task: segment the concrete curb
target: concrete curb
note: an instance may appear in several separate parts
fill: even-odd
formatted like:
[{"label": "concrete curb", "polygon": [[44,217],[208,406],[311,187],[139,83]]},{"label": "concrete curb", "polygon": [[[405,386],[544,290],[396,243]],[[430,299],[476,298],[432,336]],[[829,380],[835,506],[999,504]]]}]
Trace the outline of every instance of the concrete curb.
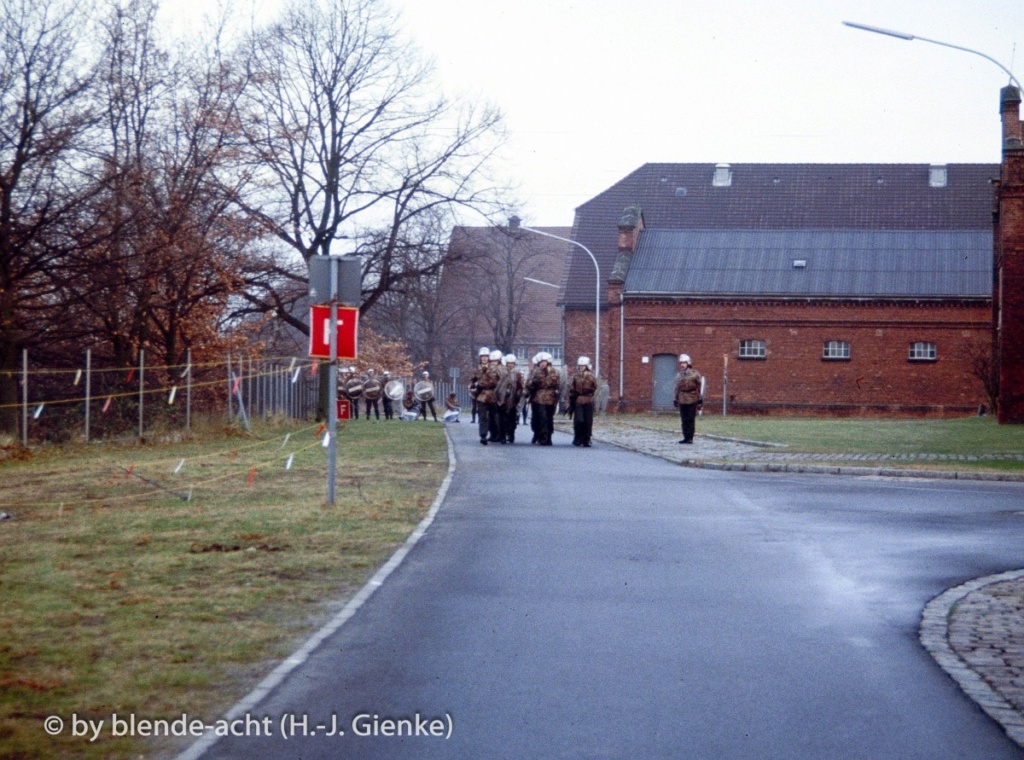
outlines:
[{"label": "concrete curb", "polygon": [[1024,482],[1024,475],[1012,473],[989,473],[958,471],[945,471],[849,466],[826,466],[820,465],[726,462],[695,459],[681,461],[682,466],[716,470],[756,472],[772,472],[884,477],[901,477],[950,480]]},{"label": "concrete curb", "polygon": [[1020,746],[1024,748],[1024,717],[953,650],[949,642],[949,621],[956,606],[970,594],[996,583],[1024,578],[1024,570],[1015,570],[973,580],[945,591],[927,604],[923,612],[919,632],[919,640],[940,666],[981,709],[1003,727],[1009,737]]},{"label": "concrete curb", "polygon": [[[816,465],[812,464],[747,462],[732,460],[692,458],[680,460],[627,442],[604,439],[595,434],[595,440],[635,452],[657,457],[682,466],[710,470],[772,473],[811,474],[880,477],[893,477],[947,480],[1009,482],[1024,482],[1024,473],[992,473],[951,470],[925,470],[885,467],[872,467],[841,465]],[[738,439],[704,435],[707,439],[752,445],[756,444]]]}]

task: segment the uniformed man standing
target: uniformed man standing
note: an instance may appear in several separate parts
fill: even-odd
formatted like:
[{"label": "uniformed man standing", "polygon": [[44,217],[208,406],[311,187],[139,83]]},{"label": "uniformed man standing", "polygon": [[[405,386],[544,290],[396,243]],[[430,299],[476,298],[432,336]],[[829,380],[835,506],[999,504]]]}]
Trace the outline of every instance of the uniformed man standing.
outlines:
[{"label": "uniformed man standing", "polygon": [[500,362],[502,355],[500,350],[490,352],[488,364],[477,373],[477,408],[478,430],[481,444],[487,445],[489,441],[496,441],[499,433],[500,420],[497,401],[497,388],[502,378],[502,370]]},{"label": "uniformed man standing", "polygon": [[570,381],[568,390],[569,414],[573,420],[574,446],[590,447],[593,423],[594,401],[598,386],[598,381],[591,368],[591,362],[588,356],[580,356],[577,362],[577,372]]},{"label": "uniformed man standing", "polygon": [[374,369],[368,368],[363,383],[363,394],[365,401],[365,415],[367,420],[370,421],[371,411],[373,411],[376,420],[380,419],[379,401],[382,395],[383,387],[382,383],[376,376]]},{"label": "uniformed man standing", "polygon": [[350,403],[351,412],[354,419],[359,419],[359,400],[362,396],[363,390],[363,384],[362,380],[357,374],[356,367],[349,367],[346,372],[346,376],[343,393]]},{"label": "uniformed man standing", "polygon": [[488,364],[490,351],[487,347],[481,347],[478,352],[478,364],[469,382],[469,393],[471,400],[471,423],[477,423],[478,407],[477,396],[479,375]]},{"label": "uniformed man standing", "polygon": [[679,371],[676,376],[674,390],[674,403],[680,411],[683,438],[678,443],[683,444],[692,444],[695,431],[695,421],[699,407],[703,405],[702,388],[702,375],[692,367],[690,356],[682,353],[679,357]]},{"label": "uniformed man standing", "polygon": [[[381,399],[385,416],[385,420],[389,420],[393,419],[393,401],[387,393],[383,393]],[[389,371],[385,370],[382,373],[382,377],[381,381],[385,390],[390,380],[390,375]]]},{"label": "uniformed man standing", "polygon": [[[436,410],[433,395],[433,389],[421,401],[421,413],[423,420],[427,421],[427,411],[429,410],[435,422],[437,421]],[[421,378],[421,382],[433,385],[430,379],[429,372],[423,370]]]},{"label": "uniformed man standing", "polygon": [[561,375],[552,365],[553,358],[550,353],[543,352],[537,355],[537,365],[527,384],[527,388],[532,398],[531,414],[534,418],[534,425],[535,442],[539,445],[552,446],[555,410],[559,399],[561,387]]},{"label": "uniformed man standing", "polygon": [[518,371],[516,365],[517,361],[515,355],[510,353],[504,357],[507,389],[506,397],[503,402],[502,414],[504,438],[508,443],[514,443],[519,414],[519,404],[525,389],[525,382],[522,373]]}]

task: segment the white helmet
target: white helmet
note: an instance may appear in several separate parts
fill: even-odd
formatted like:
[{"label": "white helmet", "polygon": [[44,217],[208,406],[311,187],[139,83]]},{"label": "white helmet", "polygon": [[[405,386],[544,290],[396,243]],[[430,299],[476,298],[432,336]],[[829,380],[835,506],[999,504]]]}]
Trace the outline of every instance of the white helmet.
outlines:
[{"label": "white helmet", "polygon": [[481,347],[478,352],[478,356],[489,356],[490,352],[489,348],[485,347]]},{"label": "white helmet", "polygon": [[591,367],[591,361],[589,357],[585,356],[580,356],[577,362],[577,366],[584,366]]},{"label": "white helmet", "polygon": [[684,353],[679,355],[679,363],[683,363],[692,364],[691,359],[689,355]]},{"label": "white helmet", "polygon": [[511,364],[516,364],[516,355],[511,353],[504,356],[504,361],[506,365]]},{"label": "white helmet", "polygon": [[490,361],[499,361],[504,357],[501,351],[496,349],[490,352],[489,357]]},{"label": "white helmet", "polygon": [[552,363],[553,361],[553,355],[548,352],[543,352],[542,356],[542,360],[549,362],[547,363]]}]

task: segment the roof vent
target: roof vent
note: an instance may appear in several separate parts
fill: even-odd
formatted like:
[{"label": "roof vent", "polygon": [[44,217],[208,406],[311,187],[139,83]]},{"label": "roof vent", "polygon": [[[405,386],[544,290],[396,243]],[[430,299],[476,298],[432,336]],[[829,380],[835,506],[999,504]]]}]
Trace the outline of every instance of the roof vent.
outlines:
[{"label": "roof vent", "polygon": [[807,267],[807,259],[793,259],[793,269],[802,269]]},{"label": "roof vent", "polygon": [[945,164],[931,164],[929,168],[929,186],[935,188],[941,188],[947,186],[948,179],[947,168]]},{"label": "roof vent", "polygon": [[675,197],[685,197],[687,194],[687,188],[680,186],[675,189]]},{"label": "roof vent", "polygon": [[729,164],[725,163],[720,163],[715,166],[713,178],[713,186],[718,187],[727,187],[731,186],[731,169]]}]

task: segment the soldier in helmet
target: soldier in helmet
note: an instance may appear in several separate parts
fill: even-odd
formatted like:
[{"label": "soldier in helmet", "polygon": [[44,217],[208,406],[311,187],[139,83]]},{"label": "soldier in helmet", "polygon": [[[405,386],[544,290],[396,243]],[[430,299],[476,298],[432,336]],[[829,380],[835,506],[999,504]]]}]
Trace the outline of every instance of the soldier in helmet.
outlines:
[{"label": "soldier in helmet", "polygon": [[[387,393],[383,393],[381,397],[381,401],[383,405],[385,420],[392,420],[394,415],[393,408],[393,402],[391,398]],[[388,370],[384,370],[382,373],[381,382],[385,389],[390,380],[390,374]]]},{"label": "soldier in helmet", "polygon": [[345,372],[345,377],[343,385],[343,394],[349,401],[350,403],[352,418],[359,420],[359,400],[362,395],[362,380],[358,375],[355,367],[350,365]]},{"label": "soldier in helmet", "polygon": [[365,402],[365,416],[368,422],[371,417],[371,411],[374,413],[376,421],[380,419],[380,414],[379,401],[382,395],[383,385],[377,377],[374,368],[368,368],[363,383],[363,394]]},{"label": "soldier in helmet", "polygon": [[501,365],[502,352],[498,349],[489,353],[488,364],[479,371],[477,377],[478,430],[481,444],[486,445],[490,442],[497,442],[502,437],[501,422],[498,401],[498,386],[501,382],[503,377],[503,369]]},{"label": "soldier in helmet", "polygon": [[695,422],[698,409],[703,405],[702,388],[702,376],[692,365],[690,356],[684,353],[679,355],[679,371],[676,376],[674,390],[674,403],[680,412],[683,439],[678,442],[682,444],[692,444],[695,431]]},{"label": "soldier in helmet", "polygon": [[[427,420],[427,413],[428,407],[435,422],[437,421],[436,410],[432,393],[422,400],[420,410],[423,420]],[[422,371],[421,382],[430,382],[430,376],[428,371]]]},{"label": "soldier in helmet", "polygon": [[525,380],[516,367],[517,360],[515,355],[511,353],[503,357],[505,373],[504,392],[504,398],[500,399],[502,407],[501,414],[504,439],[507,443],[515,443],[515,432],[518,425],[519,407],[520,400],[525,390]]},{"label": "soldier in helmet", "polygon": [[478,364],[469,382],[469,392],[471,400],[471,423],[477,423],[478,407],[477,397],[478,391],[478,382],[479,376],[483,369],[488,365],[490,350],[486,347],[481,347],[478,352]]},{"label": "soldier in helmet", "polygon": [[590,447],[593,423],[594,399],[598,386],[598,381],[591,368],[591,362],[588,356],[580,356],[577,362],[577,371],[569,383],[568,396],[569,403],[567,415],[573,419],[573,427],[574,433],[573,446]]},{"label": "soldier in helmet", "polygon": [[561,377],[559,371],[552,366],[553,357],[547,351],[537,354],[537,365],[526,385],[533,401],[531,413],[534,418],[534,426],[535,442],[539,445],[551,446],[552,442],[555,409],[559,399],[561,388]]}]

